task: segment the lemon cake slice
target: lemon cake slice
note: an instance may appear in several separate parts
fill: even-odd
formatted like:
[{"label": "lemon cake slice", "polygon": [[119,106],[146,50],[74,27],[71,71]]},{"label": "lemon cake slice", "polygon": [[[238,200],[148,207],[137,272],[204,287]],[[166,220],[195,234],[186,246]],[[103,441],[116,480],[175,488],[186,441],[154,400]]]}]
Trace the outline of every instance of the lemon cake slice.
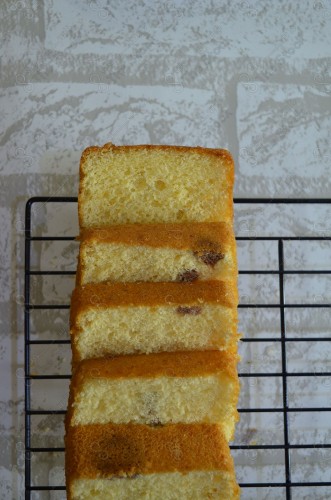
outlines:
[{"label": "lemon cake slice", "polygon": [[84,360],[78,366],[72,378],[70,393],[69,409],[67,416],[70,425],[84,425],[94,423],[142,423],[150,425],[162,425],[172,423],[192,423],[196,422],[219,423],[227,439],[233,439],[235,424],[238,420],[237,404],[239,392],[239,382],[236,367],[238,360],[238,354],[225,351],[193,351],[124,356],[120,356],[112,359],[103,358]]},{"label": "lemon cake slice", "polygon": [[83,359],[111,355],[165,351],[221,349],[234,347],[238,341],[237,328],[237,289],[235,282],[215,281],[198,281],[190,283],[168,282],[107,283],[91,284],[75,288],[72,295],[70,319],[73,357],[73,364]]},{"label": "lemon cake slice", "polygon": [[227,150],[196,147],[154,145],[119,146],[109,143],[101,147],[89,147],[82,154],[80,166],[80,181],[78,201],[80,227],[86,228],[128,223],[180,222],[233,222],[233,201],[234,168],[233,159]]},{"label": "lemon cake slice", "polygon": [[80,244],[79,263],[77,275],[77,285],[107,281],[124,282],[147,281],[179,281],[186,282],[198,280],[211,280],[237,277],[236,249],[232,224],[220,223],[144,224],[127,224],[84,230],[80,236]]},{"label": "lemon cake slice", "polygon": [[152,500],[200,500],[204,499],[233,500],[239,499],[239,488],[236,482],[233,462],[228,445],[219,427],[212,424],[175,424],[157,428],[139,424],[116,425],[110,424],[93,424],[67,428],[66,441],[66,466],[67,500],[126,500],[130,498]]}]

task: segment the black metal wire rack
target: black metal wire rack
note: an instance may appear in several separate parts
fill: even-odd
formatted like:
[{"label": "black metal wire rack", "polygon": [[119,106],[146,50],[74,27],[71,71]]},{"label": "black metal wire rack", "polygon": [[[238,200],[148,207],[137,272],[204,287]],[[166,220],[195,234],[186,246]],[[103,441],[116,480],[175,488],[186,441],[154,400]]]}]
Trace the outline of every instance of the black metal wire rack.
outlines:
[{"label": "black metal wire rack", "polygon": [[[243,490],[255,488],[257,493],[261,488],[278,489],[280,493],[277,498],[291,499],[296,488],[317,488],[316,492],[321,487],[327,488],[328,493],[322,498],[331,498],[331,477],[326,481],[311,481],[308,476],[306,481],[292,481],[291,450],[330,449],[331,443],[314,442],[305,444],[297,444],[290,439],[289,426],[289,417],[291,412],[302,413],[307,412],[328,414],[331,422],[330,390],[326,393],[324,406],[290,406],[288,399],[288,383],[291,377],[331,377],[331,372],[319,372],[308,366],[305,372],[292,372],[288,370],[287,355],[287,346],[289,342],[331,342],[331,336],[288,336],[286,332],[286,313],[292,307],[299,311],[330,308],[331,304],[314,302],[306,303],[287,303],[285,299],[284,279],[286,275],[314,274],[313,275],[331,274],[331,270],[311,269],[290,270],[285,268],[284,251],[286,244],[291,241],[317,241],[322,240],[331,241],[331,234],[324,234],[317,236],[262,236],[256,235],[238,236],[237,241],[269,241],[276,246],[277,252],[278,269],[268,270],[239,270],[240,275],[275,275],[278,282],[278,293],[279,301],[275,303],[240,303],[239,308],[256,308],[254,309],[273,308],[280,313],[278,317],[280,336],[274,337],[244,338],[240,341],[245,343],[264,342],[276,342],[281,348],[281,368],[279,372],[240,373],[241,378],[281,377],[281,397],[282,405],[278,407],[240,408],[239,413],[280,414],[282,421],[283,444],[240,444],[231,445],[231,450],[280,450],[284,459],[284,480],[276,482],[247,482],[239,484]],[[34,310],[61,309],[69,309],[69,304],[31,303],[31,276],[36,275],[75,275],[74,271],[55,270],[51,271],[35,270],[31,269],[31,246],[34,241],[67,241],[74,240],[76,236],[33,236],[32,208],[38,203],[75,204],[78,198],[70,197],[35,197],[27,200],[25,217],[25,289],[24,312],[25,366],[25,499],[37,498],[38,492],[64,492],[61,498],[65,498],[65,484],[54,486],[46,484],[36,485],[32,479],[31,470],[32,455],[44,453],[64,453],[64,447],[34,447],[31,442],[31,418],[36,415],[64,415],[66,410],[58,409],[34,409],[31,404],[32,382],[36,380],[70,380],[70,375],[56,374],[34,374],[31,368],[31,348],[36,345],[70,344],[69,333],[66,339],[33,339],[30,334],[31,314]],[[245,206],[256,204],[264,206],[272,204],[282,204],[285,210],[290,204],[315,205],[331,204],[331,199],[234,199],[235,204]],[[315,493],[308,498],[319,498]]]}]

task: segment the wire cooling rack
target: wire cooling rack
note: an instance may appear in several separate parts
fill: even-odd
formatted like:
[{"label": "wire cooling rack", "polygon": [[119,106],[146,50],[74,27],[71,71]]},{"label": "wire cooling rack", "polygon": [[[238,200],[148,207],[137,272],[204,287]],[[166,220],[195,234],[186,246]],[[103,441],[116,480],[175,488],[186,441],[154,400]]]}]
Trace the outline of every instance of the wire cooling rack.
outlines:
[{"label": "wire cooling rack", "polygon": [[[251,286],[262,290],[261,300],[252,296],[252,290],[241,294],[239,316],[249,313],[243,328],[245,334],[240,347],[248,349],[239,368],[242,386],[240,411],[242,428],[236,433],[236,440],[231,447],[243,499],[255,498],[312,498],[316,499],[331,498],[331,453],[330,414],[331,372],[318,369],[324,352],[327,359],[330,348],[330,307],[329,292],[321,289],[321,280],[331,274],[329,253],[323,269],[307,264],[298,267],[296,263],[305,261],[308,249],[314,255],[314,245],[322,245],[322,254],[331,250],[331,225],[314,224],[315,234],[302,236],[290,234],[263,234],[264,230],[251,230],[251,219],[256,216],[272,218],[267,209],[276,205],[284,220],[292,219],[292,206],[299,207],[299,214],[317,207],[324,207],[326,211],[325,220],[330,220],[331,199],[234,199],[235,207],[242,215],[237,239],[238,251],[247,257],[248,264],[242,264],[239,278],[251,280]],[[65,413],[70,367],[70,344],[68,328],[69,295],[73,287],[76,263],[74,225],[65,220],[68,210],[76,214],[77,197],[35,197],[27,201],[25,219],[25,420],[25,499],[65,499],[64,472],[63,421]],[[284,300],[287,285],[300,296],[302,280],[309,276],[314,280],[308,288],[315,287],[317,291],[307,300]],[[62,211],[56,218],[67,223],[65,230],[56,235],[46,229],[50,206],[60,207]],[[55,269],[39,269],[49,256],[50,245],[64,245],[59,251],[66,262],[61,266],[54,250],[49,261],[55,263]],[[57,289],[51,279],[70,279],[63,296],[60,287],[55,300],[48,300],[47,293]],[[287,246],[301,244],[301,250],[291,248],[293,265],[287,268]],[[252,355],[254,346],[268,346],[256,356]],[[251,254],[251,244],[261,244],[263,249]],[[256,361],[261,364],[266,363],[263,369],[255,371]],[[36,222],[42,210],[46,212],[41,222]],[[301,398],[292,401],[293,389]],[[301,216],[299,228],[305,226],[305,217]],[[38,244],[39,248],[36,260],[33,255]],[[60,349],[60,355],[54,355],[54,349]],[[38,382],[45,384],[43,389],[37,387]],[[258,211],[250,211],[250,207],[259,207]],[[320,332],[314,327],[321,322]],[[272,300],[268,296],[268,290],[272,290]],[[312,356],[318,351],[317,362]],[[288,327],[289,316],[293,323]],[[43,252],[48,255],[45,261]]]}]

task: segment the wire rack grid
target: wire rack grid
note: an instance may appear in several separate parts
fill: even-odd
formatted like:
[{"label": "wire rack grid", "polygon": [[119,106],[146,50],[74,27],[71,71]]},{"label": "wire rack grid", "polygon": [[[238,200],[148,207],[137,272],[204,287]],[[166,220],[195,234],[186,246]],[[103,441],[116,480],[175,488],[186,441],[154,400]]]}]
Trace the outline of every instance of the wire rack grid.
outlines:
[{"label": "wire rack grid", "polygon": [[[270,336],[243,336],[241,344],[271,343],[280,347],[280,369],[276,372],[268,370],[256,372],[239,372],[240,380],[258,380],[277,377],[280,381],[280,404],[275,406],[261,405],[257,407],[239,407],[240,416],[257,414],[267,416],[275,415],[280,418],[282,441],[278,444],[269,443],[265,444],[236,440],[231,447],[236,463],[236,452],[253,451],[255,458],[260,451],[271,453],[281,453],[283,458],[281,462],[283,479],[274,481],[249,481],[249,476],[245,476],[246,480],[240,482],[244,498],[299,498],[299,491],[312,491],[306,498],[331,498],[331,478],[323,476],[321,480],[310,480],[310,476],[298,482],[292,474],[291,453],[296,450],[310,451],[327,450],[331,448],[331,442],[322,442],[317,432],[314,442],[295,443],[290,436],[290,419],[292,413],[298,416],[308,412],[313,417],[323,414],[330,419],[331,409],[329,398],[330,390],[326,391],[324,405],[291,405],[288,398],[289,382],[294,377],[318,380],[320,376],[330,379],[331,372],[317,370],[308,365],[304,371],[290,371],[288,364],[288,345],[308,342],[324,346],[331,341],[330,335],[312,336],[288,336],[286,329],[286,314],[292,309],[299,314],[316,309],[322,311],[331,307],[330,303],[316,301],[293,303],[285,301],[285,279],[287,275],[311,275],[315,276],[331,274],[331,269],[286,269],[284,254],[286,246],[289,242],[308,242],[331,241],[331,234],[325,234],[314,236],[264,236],[249,234],[237,237],[237,242],[267,242],[276,249],[277,269],[240,269],[238,274],[265,277],[270,276],[276,278],[278,291],[276,302],[244,302],[239,305],[239,314],[243,310],[274,310],[277,318],[279,335]],[[62,479],[58,484],[37,484],[32,469],[35,457],[44,454],[64,454],[64,446],[34,446],[31,439],[33,418],[54,415],[62,419],[65,414],[65,403],[61,409],[34,408],[32,384],[36,381],[57,381],[68,384],[70,374],[56,373],[34,373],[31,364],[31,351],[34,347],[65,346],[70,349],[69,333],[62,339],[35,338],[31,333],[31,314],[36,311],[69,310],[69,303],[36,303],[31,296],[31,278],[50,276],[74,276],[75,270],[35,270],[31,264],[31,246],[36,242],[69,242],[75,240],[74,235],[44,236],[34,236],[32,208],[41,203],[44,207],[52,203],[68,206],[77,203],[77,197],[35,197],[28,200],[26,205],[25,224],[25,294],[24,317],[25,361],[25,498],[65,498],[65,486]],[[280,205],[286,210],[289,205],[331,205],[331,199],[243,199],[234,199],[235,206],[258,205],[264,207],[275,204]],[[264,495],[258,496],[258,492],[264,490]],[[330,465],[327,458],[326,469]]]}]

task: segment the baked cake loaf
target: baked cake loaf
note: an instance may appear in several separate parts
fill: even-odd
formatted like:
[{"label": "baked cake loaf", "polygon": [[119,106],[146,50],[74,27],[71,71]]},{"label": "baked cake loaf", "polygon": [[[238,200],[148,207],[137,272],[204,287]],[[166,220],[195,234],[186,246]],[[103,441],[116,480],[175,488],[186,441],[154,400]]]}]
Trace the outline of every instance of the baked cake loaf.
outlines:
[{"label": "baked cake loaf", "polygon": [[91,284],[75,288],[72,295],[70,319],[73,356],[73,364],[83,359],[111,355],[165,351],[221,349],[234,347],[238,342],[237,327],[237,308],[238,296],[235,282],[219,281],[199,281],[190,283],[168,282],[107,283]]},{"label": "baked cake loaf", "polygon": [[237,372],[238,357],[236,353],[216,351],[159,353],[146,355],[119,356],[113,359],[101,358],[82,361],[78,366],[73,376],[70,389],[70,399],[67,417],[69,426],[99,423],[113,423],[117,424],[138,423],[158,426],[171,423],[219,423],[228,441],[233,438],[235,424],[238,420],[237,406],[239,391],[239,382]]},{"label": "baked cake loaf", "polygon": [[122,282],[149,281],[177,281],[188,282],[198,280],[214,280],[237,277],[236,250],[234,234],[231,224],[217,223],[149,224],[135,224],[115,225],[102,228],[97,228],[83,231],[80,236],[80,243],[79,264],[77,274],[77,285],[107,281]]},{"label": "baked cake loaf", "polygon": [[65,465],[67,496],[68,500],[145,500],[238,500],[240,495],[228,442],[233,437],[238,415],[236,407],[239,393],[237,341],[237,309],[238,301],[236,249],[233,228],[233,199],[234,167],[231,155],[227,150],[156,145],[118,146],[109,143],[101,147],[88,147],[81,157],[78,203],[80,231],[80,249],[76,285],[72,295],[70,321],[73,370],[65,428]]},{"label": "baked cake loaf", "polygon": [[239,496],[239,488],[235,479],[233,460],[227,443],[219,427],[211,424],[177,424],[160,427],[152,427],[140,424],[115,425],[111,424],[93,424],[67,428],[66,439],[66,475],[68,500],[109,500],[145,499],[152,500],[197,500],[210,499],[237,500]]},{"label": "baked cake loaf", "polygon": [[232,194],[234,181],[234,170],[233,159],[227,150],[196,147],[169,146],[155,145],[118,146],[109,143],[101,147],[89,147],[83,153],[80,165],[79,212],[80,228],[89,228],[129,223],[180,222],[232,222],[233,212]]}]

